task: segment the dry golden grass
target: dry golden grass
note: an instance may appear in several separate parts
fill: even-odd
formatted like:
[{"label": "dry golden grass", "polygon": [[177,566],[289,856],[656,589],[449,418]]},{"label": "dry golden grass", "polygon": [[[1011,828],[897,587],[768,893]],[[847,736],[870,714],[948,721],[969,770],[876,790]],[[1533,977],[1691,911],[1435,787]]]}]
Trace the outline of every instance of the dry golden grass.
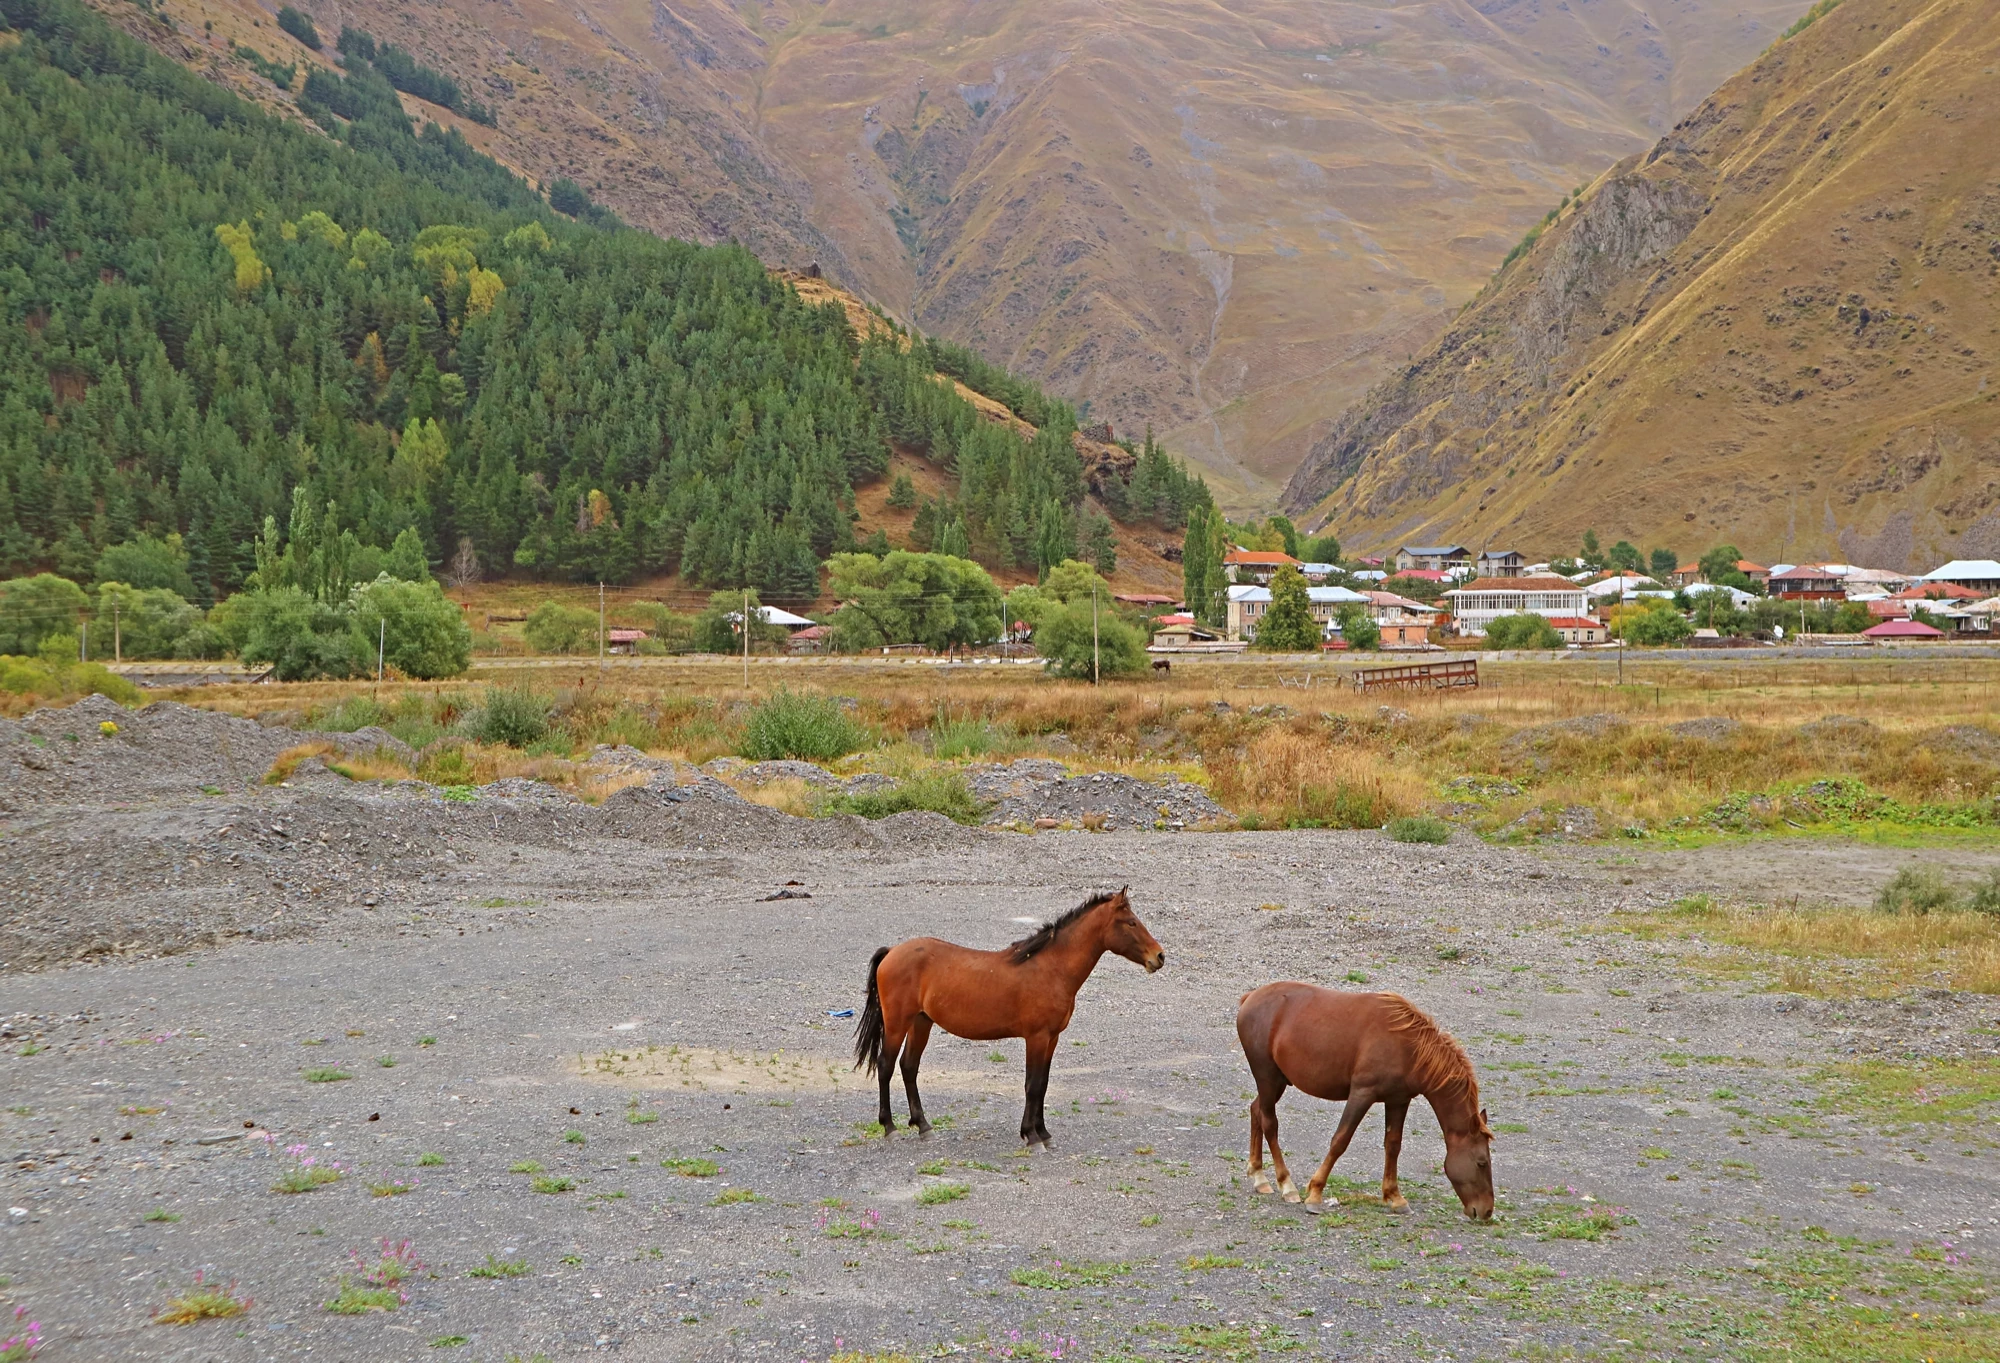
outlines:
[{"label": "dry golden grass", "polygon": [[265,775],[264,782],[272,786],[289,780],[299,766],[310,758],[319,758],[323,760],[337,752],[333,744],[323,741],[310,741],[291,746],[281,752]]},{"label": "dry golden grass", "polygon": [[1800,911],[1724,905],[1698,896],[1664,915],[1620,916],[1617,927],[1647,937],[1691,937],[1785,959],[1765,966],[1775,968],[1778,985],[1785,989],[1821,995],[1887,997],[1917,985],[1945,985],[1956,990],[2000,995],[2000,915],[1972,913],[1889,914],[1865,910]]},{"label": "dry golden grass", "polygon": [[794,816],[807,817],[813,815],[822,793],[808,782],[794,778],[781,778],[760,784],[742,783],[736,788],[750,802]]}]

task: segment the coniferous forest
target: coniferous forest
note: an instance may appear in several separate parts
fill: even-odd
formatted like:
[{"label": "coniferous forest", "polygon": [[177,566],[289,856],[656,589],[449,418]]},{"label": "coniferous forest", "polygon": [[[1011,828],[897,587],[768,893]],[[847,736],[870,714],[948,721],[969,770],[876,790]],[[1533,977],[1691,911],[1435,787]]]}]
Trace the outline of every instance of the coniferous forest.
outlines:
[{"label": "coniferous forest", "polygon": [[[50,570],[87,582],[104,550],[144,537],[183,536],[196,601],[228,595],[256,568],[255,541],[267,517],[286,525],[297,489],[363,544],[385,548],[413,530],[433,565],[470,551],[489,573],[613,581],[674,571],[695,587],[752,586],[774,596],[813,596],[823,558],[853,547],[853,487],[884,474],[892,440],[923,451],[960,475],[960,501],[941,512],[987,562],[1031,564],[1075,552],[1084,483],[1070,408],[963,350],[903,336],[858,343],[839,306],[809,307],[739,247],[699,247],[630,230],[584,200],[574,220],[453,132],[411,126],[375,63],[353,57],[344,77],[321,75],[308,111],[331,135],[268,115],[124,37],[72,0],[0,0],[0,420],[0,577]],[[934,374],[940,369],[1000,398],[1042,428],[1032,441],[987,421]]]}]

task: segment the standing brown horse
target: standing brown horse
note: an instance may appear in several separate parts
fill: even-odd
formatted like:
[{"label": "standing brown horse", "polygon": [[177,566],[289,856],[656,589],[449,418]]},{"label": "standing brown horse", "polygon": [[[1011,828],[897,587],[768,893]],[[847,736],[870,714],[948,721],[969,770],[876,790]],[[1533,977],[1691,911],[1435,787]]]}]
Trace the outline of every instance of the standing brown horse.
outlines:
[{"label": "standing brown horse", "polygon": [[1385,1160],[1381,1198],[1393,1212],[1409,1210],[1398,1186],[1397,1164],[1406,1112],[1419,1094],[1430,1101],[1447,1143],[1444,1169],[1470,1218],[1490,1221],[1494,1202],[1489,1149],[1492,1136],[1469,1058],[1457,1042],[1427,1015],[1396,993],[1337,992],[1298,982],[1274,982],[1249,993],[1240,999],[1236,1028],[1259,1091],[1249,1110],[1251,1126],[1248,1171],[1259,1194],[1273,1191],[1262,1169],[1262,1143],[1268,1140],[1280,1192],[1287,1201],[1300,1201],[1278,1143],[1277,1103],[1289,1084],[1321,1099],[1346,1101],[1327,1155],[1308,1186],[1303,1206],[1308,1213],[1322,1211],[1326,1182],[1369,1108],[1380,1101],[1385,1109]]},{"label": "standing brown horse", "polygon": [[886,1138],[894,1129],[889,1100],[890,1077],[900,1051],[911,1125],[921,1134],[931,1130],[917,1092],[918,1067],[933,1024],[958,1037],[981,1041],[1021,1036],[1026,1042],[1026,1104],[1019,1131],[1024,1144],[1050,1144],[1043,1111],[1051,1061],[1059,1037],[1070,1021],[1078,991],[1107,950],[1140,964],[1151,974],[1165,964],[1164,951],[1131,909],[1125,890],[1097,895],[1007,948],[996,951],[969,949],[934,938],[918,938],[875,952],[868,973],[866,1004],[857,1029],[855,1063],[880,1077],[879,1120]]}]

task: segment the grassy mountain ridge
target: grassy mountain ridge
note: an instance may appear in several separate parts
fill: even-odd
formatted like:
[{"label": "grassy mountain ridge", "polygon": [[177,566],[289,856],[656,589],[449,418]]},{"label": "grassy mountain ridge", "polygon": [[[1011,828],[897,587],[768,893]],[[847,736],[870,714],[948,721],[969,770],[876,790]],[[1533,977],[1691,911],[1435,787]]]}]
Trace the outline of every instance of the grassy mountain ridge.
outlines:
[{"label": "grassy mountain ridge", "polygon": [[[1175,449],[1203,460],[1224,501],[1239,509],[1268,504],[1316,435],[1388,367],[1427,342],[1529,224],[1576,182],[1647,142],[1798,15],[1807,0],[1736,0],[1725,14],[1695,0],[1606,0],[1551,6],[1530,0],[1414,5],[1378,0],[1255,0],[1229,7],[1172,0],[943,3],[914,9],[873,0],[728,4],[718,0],[442,0],[430,5],[308,0],[325,34],[349,22],[402,45],[495,109],[497,129],[423,111],[535,179],[572,176],[629,222],[696,241],[739,240],[775,264],[817,258],[837,281],[929,332],[968,345],[1133,434],[1150,425]],[[129,0],[92,0],[130,26],[279,108],[289,100],[231,52],[244,42],[283,62],[318,60],[273,28],[259,0],[158,0],[171,30],[141,18]]]},{"label": "grassy mountain ridge", "polygon": [[2000,172],[1991,158],[2000,130],[1991,72],[2000,61],[2000,13],[1978,0],[1844,0],[1732,78],[1648,153],[1621,162],[1560,213],[1426,352],[1348,411],[1292,478],[1284,501],[1294,512],[1331,521],[1356,547],[1453,540],[1559,550],[1593,527],[1604,537],[1685,547],[1728,539],[1755,554],[1793,560],[1827,557],[1918,568],[1947,556],[2000,554]]}]

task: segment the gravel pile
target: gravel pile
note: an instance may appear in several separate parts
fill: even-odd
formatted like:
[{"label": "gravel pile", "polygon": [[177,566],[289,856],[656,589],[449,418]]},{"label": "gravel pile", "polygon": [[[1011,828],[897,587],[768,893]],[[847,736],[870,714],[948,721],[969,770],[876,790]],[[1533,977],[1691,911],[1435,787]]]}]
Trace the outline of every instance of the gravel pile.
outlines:
[{"label": "gravel pile", "polygon": [[[19,722],[0,720],[0,815],[32,812],[52,804],[81,805],[155,798],[199,797],[203,787],[238,790],[260,781],[279,753],[309,737],[290,730],[265,727],[246,719],[161,701],[134,712],[96,694],[65,708],[34,711]],[[115,733],[102,732],[105,724],[116,726]]]},{"label": "gravel pile", "polygon": [[1233,819],[1229,812],[1211,799],[1201,787],[1175,779],[1152,783],[1120,774],[1103,772],[1071,776],[1061,764],[1046,759],[1023,759],[1010,764],[983,765],[968,769],[968,782],[976,798],[993,803],[983,820],[990,825],[1019,825],[1051,820],[1064,824],[1089,822],[1105,829],[1143,830],[1192,828]]}]

